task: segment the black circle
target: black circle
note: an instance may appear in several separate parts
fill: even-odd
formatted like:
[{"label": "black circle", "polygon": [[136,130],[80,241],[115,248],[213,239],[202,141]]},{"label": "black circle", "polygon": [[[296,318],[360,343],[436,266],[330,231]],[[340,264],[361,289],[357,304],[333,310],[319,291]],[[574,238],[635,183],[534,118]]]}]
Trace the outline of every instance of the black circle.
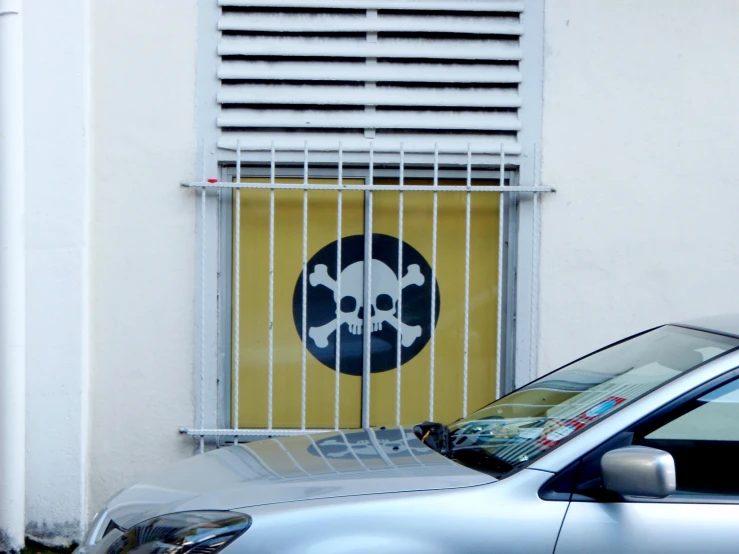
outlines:
[{"label": "black circle", "polygon": [[[363,292],[363,263],[347,271],[350,266],[365,261],[365,238],[363,234],[341,238],[341,297],[337,305],[331,283],[337,280],[338,241],[334,241],[317,252],[307,263],[306,316],[306,348],[319,362],[332,369],[336,370],[336,322],[338,309],[341,319],[339,369],[341,373],[358,376],[362,375],[364,346],[362,320],[364,316]],[[419,252],[404,241],[402,245],[402,276],[406,276],[411,268],[415,284],[404,284],[398,297],[398,238],[383,234],[372,234],[372,260],[382,264],[373,263],[372,292],[373,300],[369,315],[378,323],[371,333],[370,368],[373,373],[391,370],[397,367],[397,332],[395,328],[399,307],[402,303],[402,322],[410,330],[403,334],[406,344],[401,345],[401,365],[415,357],[426,345],[430,339],[432,302],[431,267]],[[302,340],[303,294],[303,276],[302,271],[297,280],[293,297],[293,315],[298,335]],[[437,281],[434,286],[435,308],[434,327],[438,322],[440,311],[440,293]]]}]

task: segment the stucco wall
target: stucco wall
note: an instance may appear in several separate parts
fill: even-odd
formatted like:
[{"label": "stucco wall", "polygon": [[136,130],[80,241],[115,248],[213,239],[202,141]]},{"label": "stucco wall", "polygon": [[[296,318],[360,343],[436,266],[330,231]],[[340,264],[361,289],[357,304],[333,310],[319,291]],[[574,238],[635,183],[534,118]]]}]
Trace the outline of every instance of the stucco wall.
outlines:
[{"label": "stucco wall", "polygon": [[736,214],[739,203],[739,173],[736,166],[736,149],[739,142],[739,73],[737,69],[739,4],[733,0],[692,1],[657,0],[646,3],[634,0],[549,0],[546,5],[544,114],[543,121],[543,181],[559,188],[543,202],[539,369],[543,372],[623,335],[664,321],[736,310],[739,293],[739,250],[736,246]]},{"label": "stucco wall", "polygon": [[[197,242],[195,196],[177,185],[181,179],[195,177],[197,0],[78,1],[70,3],[29,2],[27,11],[28,97],[28,174],[29,524],[41,535],[60,538],[78,526],[114,492],[145,473],[193,453],[193,443],[176,432],[193,421],[193,348]],[[548,370],[605,343],[662,321],[733,310],[739,291],[739,249],[735,246],[734,213],[739,205],[739,178],[733,162],[739,135],[739,74],[735,69],[739,38],[733,27],[739,16],[739,5],[733,0],[692,1],[688,0],[549,0],[546,5],[542,179],[559,190],[543,199],[540,282],[539,371]]]},{"label": "stucco wall", "polygon": [[196,0],[129,0],[96,0],[91,3],[92,177],[91,271],[91,431],[89,475],[91,511],[97,510],[110,495],[143,474],[192,453],[193,443],[178,434],[178,427],[193,421],[193,392],[192,388],[195,278],[195,196],[178,185],[180,180],[195,177],[196,148],[195,79],[197,36]]},{"label": "stucco wall", "polygon": [[88,156],[88,68],[87,63],[88,33],[86,0],[76,0],[62,3],[31,1],[22,3],[24,28],[26,154],[27,400],[27,503],[26,516],[28,533],[35,538],[54,543],[64,543],[76,538],[87,517],[85,477],[87,456],[88,342],[88,203],[89,193]]}]

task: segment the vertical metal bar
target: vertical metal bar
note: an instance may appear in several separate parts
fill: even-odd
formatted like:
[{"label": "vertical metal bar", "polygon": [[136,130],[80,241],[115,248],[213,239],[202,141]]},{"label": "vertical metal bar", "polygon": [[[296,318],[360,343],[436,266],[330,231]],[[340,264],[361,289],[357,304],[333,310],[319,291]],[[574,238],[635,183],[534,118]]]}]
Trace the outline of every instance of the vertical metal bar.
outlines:
[{"label": "vertical metal bar", "polygon": [[301,429],[306,430],[306,409],[307,387],[307,328],[307,257],[308,235],[308,173],[309,169],[308,154],[308,144],[306,140],[304,147],[304,171],[303,209],[302,261],[302,327],[302,347],[301,370]]},{"label": "vertical metal bar", "polygon": [[[373,256],[372,249],[373,227],[373,191],[369,190],[366,194],[366,225],[364,271],[364,317],[363,324],[364,332],[363,336],[364,340],[363,374],[362,383],[362,428],[370,428],[370,397],[371,365],[372,307],[372,264]],[[374,142],[370,142],[368,183],[371,187],[374,183]]]},{"label": "vertical metal bar", "polygon": [[401,389],[402,385],[401,362],[401,335],[402,323],[403,257],[404,203],[404,193],[402,189],[404,185],[404,146],[401,141],[400,149],[399,184],[401,188],[399,192],[398,217],[398,268],[397,272],[398,280],[398,323],[396,343],[396,425],[400,427],[401,421]]},{"label": "vertical metal bar", "polygon": [[[215,400],[212,406],[213,414],[213,421],[217,427],[220,425],[221,406],[225,403],[222,398],[222,387],[220,383],[218,368],[220,364],[217,360],[215,364],[216,368],[214,379],[214,386]],[[221,286],[220,271],[216,271],[216,281],[215,321],[219,323],[222,319],[221,302],[219,301]],[[223,210],[223,201],[224,189],[218,186],[216,201],[216,214],[217,222],[224,221]],[[216,235],[217,239],[215,250],[215,256],[216,260],[222,260],[221,250],[222,246],[221,233],[217,231]],[[216,357],[220,361],[219,348],[216,345]],[[231,394],[231,387],[228,385],[228,393]],[[231,404],[229,397],[228,405],[230,409]],[[218,329],[216,329],[216,337],[218,334]],[[223,427],[226,427],[225,420]]]},{"label": "vertical metal bar", "polygon": [[[200,247],[201,251],[200,260],[201,268],[201,304],[200,308],[201,312],[201,335],[200,340],[201,344],[200,377],[200,429],[205,429],[205,350],[206,346],[205,327],[205,303],[206,299],[205,288],[205,277],[206,235],[205,231],[206,221],[206,189],[204,186],[201,190],[201,243]],[[200,435],[200,452],[204,453],[204,436]]]},{"label": "vertical metal bar", "polygon": [[[334,426],[337,431],[339,429],[340,409],[340,390],[341,334],[341,310],[339,306],[336,315],[336,332],[335,371]],[[336,268],[337,298],[341,299],[342,248],[342,232],[343,200],[343,191],[339,188],[337,198],[337,253]],[[339,186],[343,187],[343,147],[340,141],[338,155],[338,182]]]},{"label": "vertical metal bar", "polygon": [[[532,259],[531,300],[530,337],[529,381],[536,377],[537,369],[538,329],[538,307],[540,259],[540,195],[534,191],[533,196],[533,236]],[[533,186],[539,186],[539,178],[537,169],[539,166],[539,160],[536,144],[534,147],[534,175]]]},{"label": "vertical metal bar", "polygon": [[[504,292],[503,285],[504,281],[503,277],[504,273],[504,248],[506,240],[505,217],[504,211],[507,200],[505,194],[499,194],[499,233],[498,254],[497,313],[496,361],[496,398],[500,397],[502,392],[501,387],[501,382],[503,374],[502,347],[504,332],[503,328],[504,324],[503,319],[503,298]],[[505,186],[505,152],[503,143],[500,144],[500,176],[499,178],[500,186]]]},{"label": "vertical metal bar", "polygon": [[[234,242],[233,265],[234,269],[233,302],[234,335],[232,353],[233,351],[233,372],[232,376],[233,388],[232,398],[233,406],[233,428],[238,429],[239,423],[240,346],[240,255],[241,211],[240,188],[235,188],[234,193],[235,208],[234,213]],[[236,183],[241,184],[241,153],[240,140],[237,140],[236,173]],[[234,436],[234,442],[238,444],[238,435]]]},{"label": "vertical metal bar", "polygon": [[468,142],[467,163],[467,168],[465,230],[465,265],[464,269],[465,275],[464,280],[465,284],[464,295],[464,337],[463,382],[462,416],[467,416],[468,392],[469,354],[469,329],[470,261],[471,200],[472,160],[471,146]]},{"label": "vertical metal bar", "polygon": [[[274,234],[275,204],[275,189],[270,187],[269,214],[269,310],[268,361],[268,429],[273,429],[273,383],[274,325]],[[270,184],[275,185],[275,147],[273,141],[271,147],[270,172]]]},{"label": "vertical metal bar", "polygon": [[[433,422],[434,414],[435,372],[435,331],[436,309],[436,273],[437,251],[438,211],[438,192],[434,190],[433,195],[432,222],[432,252],[431,295],[430,334],[430,381],[429,404],[429,420]],[[433,186],[438,188],[439,172],[439,157],[438,144],[434,144]]]}]

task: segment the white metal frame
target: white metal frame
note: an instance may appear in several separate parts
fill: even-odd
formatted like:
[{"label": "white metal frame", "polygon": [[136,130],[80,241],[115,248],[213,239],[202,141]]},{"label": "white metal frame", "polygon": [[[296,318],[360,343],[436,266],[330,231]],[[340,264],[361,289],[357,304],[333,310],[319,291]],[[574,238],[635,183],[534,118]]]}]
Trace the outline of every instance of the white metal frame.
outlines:
[{"label": "white metal frame", "polygon": [[[404,149],[397,153],[398,168],[381,172],[399,178],[399,185],[375,185],[375,153],[372,147],[364,154],[369,161],[367,179],[364,185],[344,186],[343,179],[348,173],[360,171],[345,165],[343,148],[339,145],[334,153],[336,160],[331,180],[315,182],[316,175],[309,168],[310,151],[306,143],[302,153],[302,167],[293,165],[293,171],[303,175],[303,184],[277,184],[277,155],[274,145],[269,146],[269,182],[241,181],[244,156],[239,147],[234,168],[223,168],[220,180],[212,179],[181,183],[200,191],[200,221],[208,222],[209,188],[216,191],[218,219],[222,221],[220,235],[217,239],[220,254],[218,294],[218,313],[230,313],[230,299],[237,310],[240,302],[237,285],[233,298],[229,298],[231,267],[235,268],[234,278],[239,279],[238,247],[232,267],[230,257],[230,244],[231,229],[240,222],[240,203],[236,202],[233,222],[229,220],[231,194],[238,200],[243,189],[270,190],[269,305],[268,420],[267,429],[240,429],[227,420],[230,414],[230,399],[235,398],[234,421],[238,422],[238,394],[232,395],[230,390],[231,368],[239,366],[239,345],[224,345],[224,339],[231,337],[230,318],[221,317],[217,357],[221,371],[207,370],[205,355],[209,345],[205,332],[201,333],[201,354],[199,420],[195,429],[182,429],[184,433],[200,437],[203,449],[205,437],[248,437],[295,434],[317,431],[306,428],[306,344],[304,335],[302,358],[301,429],[274,429],[272,420],[273,382],[274,263],[275,249],[274,242],[275,190],[303,190],[303,278],[307,266],[308,194],[310,190],[333,190],[337,192],[339,223],[342,211],[341,197],[344,190],[365,190],[366,225],[365,236],[372,237],[372,201],[374,191],[395,191],[399,193],[399,233],[402,238],[403,195],[413,191],[434,192],[432,219],[432,282],[435,282],[438,193],[466,191],[464,337],[464,356],[463,367],[464,389],[463,408],[467,411],[467,394],[469,314],[470,230],[472,194],[497,193],[513,199],[526,192],[538,197],[537,193],[554,191],[551,187],[532,186],[526,187],[511,183],[511,175],[507,171],[505,154],[501,146],[497,166],[493,172],[482,161],[480,173],[474,171],[474,154],[469,148],[463,168],[450,171],[441,165],[439,147],[432,148],[432,185],[407,185],[404,180],[408,174],[428,175],[429,169],[406,168]],[[362,426],[369,427],[369,397],[371,393],[369,374],[370,315],[368,309],[365,313],[365,348],[362,395]],[[511,303],[500,301],[499,305],[497,369],[499,381],[507,388],[508,379],[501,379],[503,366],[509,364],[510,356],[503,359],[503,327],[510,325]],[[206,259],[208,228],[200,226],[201,278],[204,285],[208,284]],[[499,298],[504,298],[503,285],[508,280],[502,278],[510,259],[510,249],[501,244],[499,260]],[[434,326],[431,325],[431,348],[429,418],[434,418]],[[501,203],[501,241],[512,235],[505,228],[515,210],[507,200]],[[471,178],[489,177],[492,172],[504,178],[500,186],[473,186]],[[439,184],[441,178],[461,175],[466,177],[466,187]],[[369,306],[371,295],[371,264],[365,263],[365,302]],[[204,286],[201,292],[201,330],[206,330],[207,303]],[[335,428],[339,430],[338,405],[340,394],[337,370],[335,394]],[[398,371],[396,398],[396,418],[400,423],[400,371]],[[216,381],[214,373],[220,376],[221,386],[206,386],[207,381]],[[435,320],[435,289],[433,287],[431,320]],[[372,259],[371,244],[368,239],[366,254],[368,259]],[[237,371],[232,386],[239,388]],[[216,398],[214,405],[208,402],[208,396]],[[453,153],[449,158],[453,164],[457,157]],[[302,319],[306,319],[304,298]],[[336,237],[341,238],[340,222]],[[342,264],[339,252],[337,270]],[[208,418],[216,425],[207,426]],[[258,176],[252,170],[248,176]],[[324,151],[321,159],[330,154]],[[399,362],[399,344],[396,356]],[[207,418],[209,411],[215,417]],[[338,183],[332,182],[338,175]],[[338,318],[337,328],[342,324]]]},{"label": "white metal frame", "polygon": [[[227,210],[223,211],[223,199],[230,191],[208,189],[205,196],[205,209],[199,206],[196,232],[201,244],[197,253],[197,265],[206,268],[196,298],[197,319],[193,336],[195,351],[194,391],[198,391],[195,405],[194,428],[222,429],[226,423],[221,407],[228,396],[220,400],[216,383],[219,376],[215,369],[224,365],[224,349],[219,348],[219,336],[224,336],[223,322],[229,319],[219,316],[225,301],[219,292],[232,277],[227,272],[221,273],[224,258],[230,255],[230,236],[223,243],[219,223],[232,217]],[[538,194],[522,192],[505,196],[514,200],[506,203],[505,215],[508,227],[518,229],[509,235],[503,255],[508,267],[516,266],[515,275],[510,276],[510,288],[517,290],[515,305],[508,307],[502,317],[506,328],[515,330],[515,336],[506,337],[507,342],[514,341],[505,351],[502,363],[505,367],[515,367],[515,373],[505,374],[499,381],[499,394],[524,384],[536,376],[538,336],[538,264],[541,227]],[[518,185],[529,186],[539,185],[542,124],[544,0],[528,0],[521,18],[525,31],[521,37],[522,58],[518,66],[524,77],[520,86],[521,106],[518,111],[522,129],[518,132],[518,150],[505,152],[517,164],[516,177]],[[197,121],[200,149],[196,172],[203,182],[212,177],[221,178],[220,163],[235,161],[235,151],[217,148],[220,132],[216,123],[219,110],[215,100],[220,88],[216,70],[219,64],[217,27],[221,9],[215,0],[198,0],[197,88],[198,92]],[[412,162],[415,154],[406,152],[406,162]],[[197,190],[192,190],[197,198],[202,198]]]}]

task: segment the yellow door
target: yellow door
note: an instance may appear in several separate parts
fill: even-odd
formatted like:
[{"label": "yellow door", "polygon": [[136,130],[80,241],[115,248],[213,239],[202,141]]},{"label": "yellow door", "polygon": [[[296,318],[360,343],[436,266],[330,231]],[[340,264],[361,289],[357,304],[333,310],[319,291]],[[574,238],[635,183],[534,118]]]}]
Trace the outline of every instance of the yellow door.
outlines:
[{"label": "yellow door", "polygon": [[[431,284],[433,193],[409,192],[404,194],[403,267],[398,269],[398,192],[374,192],[372,286],[370,304],[364,307],[364,193],[358,190],[343,192],[342,271],[337,273],[337,195],[336,191],[309,191],[308,260],[306,299],[306,424],[308,428],[333,428],[335,419],[336,343],[340,338],[339,377],[340,402],[339,423],[343,428],[360,427],[361,414],[363,335],[364,308],[372,314],[372,367],[370,407],[371,425],[393,425],[396,420],[396,404],[400,401],[402,424],[412,424],[429,418],[431,375],[430,317],[432,290],[437,298],[434,350],[434,419],[449,422],[463,415],[464,351],[465,192],[438,193],[436,288]],[[239,311],[232,313],[232,322],[239,318],[239,356],[238,426],[242,428],[266,428],[271,404],[273,428],[300,428],[302,416],[302,305],[303,191],[275,191],[272,396],[269,392],[269,190],[241,190],[241,203],[240,248]],[[469,326],[467,386],[468,412],[495,399],[498,292],[499,194],[473,192],[471,216]],[[397,395],[397,327],[402,327],[400,400]],[[398,320],[398,299],[402,289],[402,315]],[[425,181],[406,180],[406,184],[429,184]],[[344,181],[348,188],[362,180]],[[278,184],[303,180],[278,179]],[[376,184],[393,184],[397,182],[376,180]],[[465,184],[444,180],[443,185]],[[340,321],[340,332],[336,333],[336,318]]]}]

